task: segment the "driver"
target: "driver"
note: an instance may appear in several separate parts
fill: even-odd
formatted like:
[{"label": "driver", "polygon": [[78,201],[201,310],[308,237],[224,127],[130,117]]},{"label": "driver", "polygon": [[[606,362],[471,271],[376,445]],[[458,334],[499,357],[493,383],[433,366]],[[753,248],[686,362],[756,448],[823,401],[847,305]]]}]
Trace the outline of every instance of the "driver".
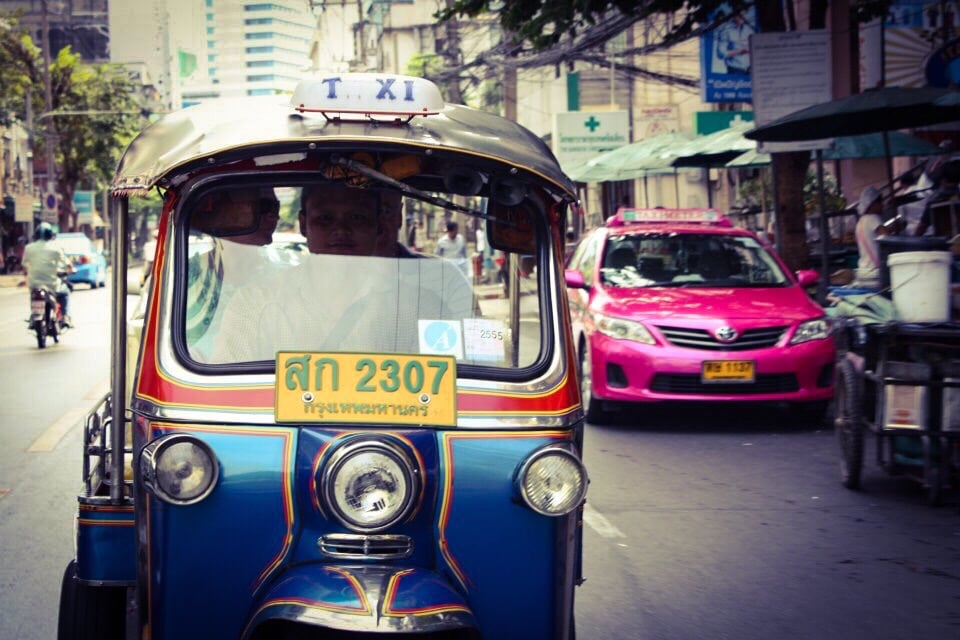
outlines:
[{"label": "driver", "polygon": [[390,234],[392,217],[400,212],[401,193],[395,191],[348,186],[334,182],[305,186],[301,193],[300,228],[311,254],[300,266],[241,289],[228,304],[212,358],[215,362],[272,360],[278,350],[349,351],[408,353],[419,352],[418,319],[460,319],[473,316],[473,291],[468,281],[448,261],[425,259],[413,260],[401,259],[396,250],[396,233]]}]

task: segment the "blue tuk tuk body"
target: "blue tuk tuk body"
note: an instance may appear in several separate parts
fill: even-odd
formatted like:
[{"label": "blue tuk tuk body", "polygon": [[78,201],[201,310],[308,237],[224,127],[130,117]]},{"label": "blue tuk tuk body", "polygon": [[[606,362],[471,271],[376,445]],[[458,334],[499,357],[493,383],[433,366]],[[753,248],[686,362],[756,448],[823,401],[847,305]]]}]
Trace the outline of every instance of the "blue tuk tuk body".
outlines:
[{"label": "blue tuk tuk body", "polygon": [[[576,195],[541,140],[512,121],[443,102],[422,79],[346,75],[320,79],[296,94],[289,105],[260,101],[198,106],[172,114],[145,130],[127,149],[114,184],[117,205],[114,272],[124,274],[127,199],[139,191],[159,187],[164,200],[157,251],[140,310],[128,323],[124,277],[114,281],[113,390],[86,419],[83,491],[79,498],[76,559],[66,568],[60,606],[60,638],[367,638],[380,633],[399,638],[573,638],[574,587],[580,583],[581,512],[588,478],[580,460],[583,423],[561,266],[566,209]],[[217,289],[228,254],[215,255],[242,223],[231,220],[198,232],[210,201],[228,192],[235,204],[251,184],[299,207],[295,193],[318,180],[400,192],[417,214],[460,215],[486,226],[491,243],[516,264],[520,255],[536,255],[535,273],[483,291],[474,277],[464,312],[424,311],[429,291],[367,284],[373,273],[381,280],[430,282],[431,292],[468,281],[441,258],[399,252],[339,270],[330,258],[299,247],[269,265],[261,298],[296,280],[295,269],[317,268],[322,312],[340,304],[338,296],[368,286],[371,301],[343,303],[351,336],[332,346],[307,335],[264,347],[269,356],[232,359],[196,340],[190,315],[204,304],[237,304],[232,313],[246,313],[240,293]],[[407,344],[400,314],[392,347],[384,348],[382,329],[367,343],[353,335],[403,304],[418,312]],[[265,302],[260,322],[292,307]],[[361,311],[388,298],[387,312]],[[400,109],[389,96],[416,103]],[[215,311],[202,321],[216,327]]]}]

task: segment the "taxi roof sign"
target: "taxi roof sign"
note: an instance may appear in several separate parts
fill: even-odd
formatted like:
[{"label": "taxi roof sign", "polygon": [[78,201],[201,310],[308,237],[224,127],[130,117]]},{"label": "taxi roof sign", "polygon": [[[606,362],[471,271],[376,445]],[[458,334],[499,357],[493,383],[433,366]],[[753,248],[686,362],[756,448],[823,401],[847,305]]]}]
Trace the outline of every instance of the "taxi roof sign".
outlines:
[{"label": "taxi roof sign", "polygon": [[364,117],[387,116],[411,119],[417,116],[434,115],[440,113],[445,104],[438,87],[432,82],[423,78],[409,76],[386,74],[344,73],[302,80],[294,90],[290,103],[296,111],[321,113],[328,118],[339,117],[333,114],[352,114]]},{"label": "taxi roof sign", "polygon": [[698,208],[669,209],[665,208],[621,208],[607,222],[607,227],[617,227],[629,224],[656,223],[699,224],[728,227],[733,225],[729,219],[716,209]]}]

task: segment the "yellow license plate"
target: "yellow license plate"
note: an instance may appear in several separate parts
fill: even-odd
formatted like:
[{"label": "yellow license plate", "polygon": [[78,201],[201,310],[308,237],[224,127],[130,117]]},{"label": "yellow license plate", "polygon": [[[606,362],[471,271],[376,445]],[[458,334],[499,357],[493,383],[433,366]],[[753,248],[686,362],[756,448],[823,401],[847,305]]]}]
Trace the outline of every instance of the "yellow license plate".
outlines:
[{"label": "yellow license plate", "polygon": [[702,373],[701,378],[704,383],[740,382],[745,383],[753,382],[755,378],[755,365],[753,361],[745,360],[715,360],[713,361],[703,361],[702,366]]},{"label": "yellow license plate", "polygon": [[456,362],[453,356],[429,355],[335,353],[278,352],[276,365],[275,416],[277,422],[318,423],[348,423],[449,426],[456,426]]}]

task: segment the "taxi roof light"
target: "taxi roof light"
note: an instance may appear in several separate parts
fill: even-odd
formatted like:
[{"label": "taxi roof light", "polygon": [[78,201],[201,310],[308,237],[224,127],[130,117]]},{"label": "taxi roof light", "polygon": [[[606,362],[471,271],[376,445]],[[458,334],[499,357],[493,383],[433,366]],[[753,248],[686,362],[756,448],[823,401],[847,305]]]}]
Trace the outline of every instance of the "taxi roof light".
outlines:
[{"label": "taxi roof light", "polygon": [[320,113],[331,119],[342,118],[344,114],[356,116],[365,119],[380,116],[411,119],[417,116],[435,115],[441,112],[445,104],[439,89],[434,83],[423,78],[388,74],[344,73],[306,79],[297,84],[289,104],[297,111]]},{"label": "taxi roof light", "polygon": [[729,227],[733,226],[729,218],[716,209],[706,208],[643,208],[627,208],[621,207],[617,212],[607,223],[607,227],[620,227],[632,224],[654,224],[658,223],[691,224],[697,224],[710,226]]}]

